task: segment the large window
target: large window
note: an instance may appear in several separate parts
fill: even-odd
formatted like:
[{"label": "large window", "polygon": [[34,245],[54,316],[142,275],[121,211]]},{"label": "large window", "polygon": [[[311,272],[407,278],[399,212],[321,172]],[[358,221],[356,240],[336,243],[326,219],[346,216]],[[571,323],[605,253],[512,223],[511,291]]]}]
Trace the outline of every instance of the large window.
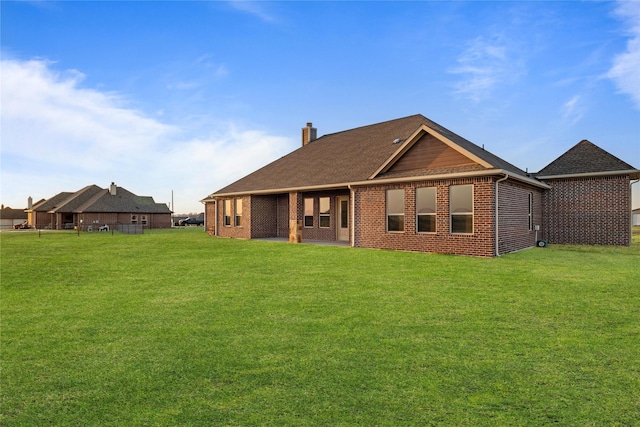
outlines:
[{"label": "large window", "polygon": [[386,195],[387,230],[390,232],[400,232],[404,231],[404,189],[394,189],[392,190],[387,190]]},{"label": "large window", "polygon": [[430,187],[428,188],[416,188],[416,214],[417,232],[422,233],[436,233],[436,187]]},{"label": "large window", "polygon": [[234,201],[235,222],[235,226],[240,228],[242,221],[242,199],[237,197]]},{"label": "large window", "polygon": [[320,228],[330,228],[330,197],[319,197],[319,224]]},{"label": "large window", "polygon": [[449,187],[450,195],[450,227],[451,233],[460,233],[469,234],[473,233],[473,185],[454,185]]},{"label": "large window", "polygon": [[304,201],[304,227],[313,227],[314,211],[314,199],[312,198],[305,198]]},{"label": "large window", "polygon": [[224,200],[223,210],[224,220],[224,226],[230,227],[231,225],[231,200],[229,199],[225,199],[227,200]]}]

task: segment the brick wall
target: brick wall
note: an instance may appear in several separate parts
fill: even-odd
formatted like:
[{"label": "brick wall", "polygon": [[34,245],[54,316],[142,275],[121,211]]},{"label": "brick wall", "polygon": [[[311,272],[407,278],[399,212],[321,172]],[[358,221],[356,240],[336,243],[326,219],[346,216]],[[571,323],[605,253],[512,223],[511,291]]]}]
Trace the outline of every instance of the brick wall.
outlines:
[{"label": "brick wall", "polygon": [[251,238],[259,238],[276,237],[278,232],[278,196],[251,196]]},{"label": "brick wall", "polygon": [[[303,193],[301,202],[302,206],[298,219],[304,221],[304,198],[312,198],[314,201],[314,211],[313,215],[314,219],[312,227],[303,227],[302,232],[302,240],[337,241],[337,211],[338,207],[336,201],[336,197],[341,196],[349,196],[349,191],[342,191],[330,191],[307,193]],[[329,213],[330,223],[330,227],[320,227],[320,222],[319,213],[320,207],[319,199],[323,197],[328,197],[330,202],[330,209]]]},{"label": "brick wall", "polygon": [[[374,248],[468,255],[487,257],[493,256],[495,251],[494,238],[494,177],[479,177],[477,178],[416,182],[396,185],[361,187],[355,189],[355,246]],[[473,234],[451,234],[449,215],[449,185],[474,184],[474,219]],[[416,187],[436,187],[436,233],[416,233],[415,192]],[[391,233],[386,231],[386,189],[401,188],[405,190],[404,233]]]},{"label": "brick wall", "polygon": [[545,192],[543,200],[543,213],[545,237],[550,243],[563,244],[626,245],[630,245],[631,241],[630,220],[630,202],[631,194],[628,175],[621,176],[563,179],[550,180],[546,182],[553,188]]},{"label": "brick wall", "polygon": [[216,202],[206,202],[205,205],[205,226],[206,230],[215,230],[216,226],[216,217],[215,212]]},{"label": "brick wall", "polygon": [[[524,184],[511,180],[507,180],[499,183],[499,192],[498,196],[499,202],[499,250],[501,254],[535,246],[535,225],[542,225],[542,189]],[[531,194],[532,200],[532,218],[531,229],[529,229],[529,198]],[[542,229],[538,233],[538,239],[542,239]]]},{"label": "brick wall", "polygon": [[[242,200],[242,216],[241,225],[238,227],[235,226],[235,210],[234,202],[235,198],[230,198],[226,199],[222,198],[216,199],[218,204],[218,215],[217,222],[219,225],[217,235],[221,237],[238,238],[248,239],[251,238],[251,198],[248,196],[239,198]],[[224,200],[231,200],[230,207],[231,222],[230,226],[224,226]]]},{"label": "brick wall", "polygon": [[288,194],[277,195],[277,232],[276,237],[289,238],[289,199]]}]

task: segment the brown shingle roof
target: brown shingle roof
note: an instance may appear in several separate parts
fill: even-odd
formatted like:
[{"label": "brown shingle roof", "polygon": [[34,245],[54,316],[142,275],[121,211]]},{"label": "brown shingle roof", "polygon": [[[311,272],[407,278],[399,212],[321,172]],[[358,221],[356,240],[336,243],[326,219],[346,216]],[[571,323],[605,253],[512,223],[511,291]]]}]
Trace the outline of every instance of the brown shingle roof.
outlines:
[{"label": "brown shingle roof", "polygon": [[134,194],[122,187],[117,187],[116,191],[116,195],[111,195],[109,190],[103,190],[84,205],[79,207],[78,212],[114,212],[149,213],[169,213],[171,212],[167,205],[162,203],[156,203],[152,197],[146,196],[138,196]]},{"label": "brown shingle roof", "polygon": [[536,176],[540,177],[553,176],[582,174],[625,171],[634,171],[638,172],[634,167],[623,161],[587,140],[582,140],[562,155],[538,172]]},{"label": "brown shingle roof", "polygon": [[5,208],[0,209],[0,218],[5,219],[27,219],[27,214],[24,209],[14,209],[9,207],[5,207]]},{"label": "brown shingle roof", "polygon": [[167,205],[162,203],[156,203],[152,197],[135,195],[122,187],[117,187],[115,196],[111,195],[109,189],[103,189],[95,185],[89,185],[74,193],[63,192],[49,199],[34,205],[33,210],[49,212],[71,212],[75,213],[94,212],[123,213],[170,213],[171,211]]},{"label": "brown shingle roof", "polygon": [[[496,169],[503,169],[522,176],[526,176],[525,172],[423,116],[419,114],[326,135],[308,144],[219,190],[210,196],[217,195],[320,186],[327,186],[366,181],[398,150],[399,146],[393,142],[397,139],[405,141],[423,126],[445,137],[462,148],[482,159]],[[426,171],[415,171],[422,173]]]}]

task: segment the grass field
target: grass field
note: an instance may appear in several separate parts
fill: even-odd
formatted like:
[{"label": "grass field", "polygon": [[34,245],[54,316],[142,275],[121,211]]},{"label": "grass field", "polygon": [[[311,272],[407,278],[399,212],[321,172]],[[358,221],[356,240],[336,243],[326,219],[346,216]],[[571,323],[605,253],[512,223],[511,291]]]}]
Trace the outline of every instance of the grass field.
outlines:
[{"label": "grass field", "polygon": [[199,228],[132,235],[96,233],[0,233],[1,252],[0,337],[1,361],[0,424],[5,426],[80,425],[306,426],[501,425],[640,425],[640,235],[629,248],[550,246],[491,259],[211,238]]}]

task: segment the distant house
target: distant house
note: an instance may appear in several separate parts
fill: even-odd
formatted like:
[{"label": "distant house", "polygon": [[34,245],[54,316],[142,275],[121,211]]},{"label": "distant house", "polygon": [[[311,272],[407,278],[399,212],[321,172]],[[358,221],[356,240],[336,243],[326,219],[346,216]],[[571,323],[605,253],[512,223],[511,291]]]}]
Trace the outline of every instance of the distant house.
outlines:
[{"label": "distant house", "polygon": [[302,147],[206,197],[206,228],[219,236],[251,239],[277,237],[298,241],[303,240],[344,241],[355,247],[380,248],[490,257],[531,247],[544,238],[550,243],[569,243],[615,245],[629,245],[631,240],[629,207],[631,194],[629,180],[640,178],[640,171],[587,141],[582,141],[536,174],[526,172],[421,115],[407,117],[317,137],[317,131],[310,122],[302,131]]},{"label": "distant house", "polygon": [[632,212],[632,222],[633,226],[640,226],[640,208],[636,209],[635,208]]},{"label": "distant house", "polygon": [[13,229],[15,225],[21,224],[27,221],[27,214],[25,209],[15,209],[8,207],[1,206],[3,207],[0,210],[0,229]]},{"label": "distant house", "polygon": [[138,225],[147,228],[171,228],[171,211],[166,204],[156,203],[152,197],[135,195],[124,188],[111,183],[107,190],[94,185],[87,186],[75,192],[62,192],[48,199],[40,201],[27,209],[28,219],[29,224],[36,228],[59,229],[69,229],[78,227],[83,230],[97,231],[100,226],[107,225],[112,228],[116,228],[120,225]]}]

